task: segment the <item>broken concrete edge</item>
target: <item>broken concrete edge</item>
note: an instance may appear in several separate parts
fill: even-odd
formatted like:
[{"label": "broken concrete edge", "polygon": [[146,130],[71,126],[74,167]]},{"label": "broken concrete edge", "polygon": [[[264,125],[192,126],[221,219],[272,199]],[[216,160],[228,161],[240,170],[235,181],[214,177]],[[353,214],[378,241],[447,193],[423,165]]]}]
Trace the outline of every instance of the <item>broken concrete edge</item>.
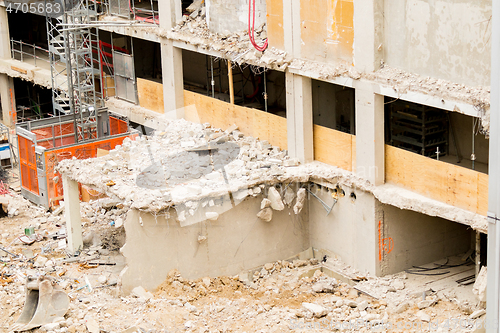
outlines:
[{"label": "broken concrete edge", "polygon": [[[163,211],[167,211],[177,205],[181,205],[189,201],[198,201],[202,199],[219,198],[230,193],[235,193],[264,184],[269,187],[280,184],[297,183],[306,183],[331,184],[333,189],[337,184],[373,194],[381,203],[404,209],[442,218],[467,225],[480,232],[487,234],[487,217],[434,200],[397,186],[389,184],[376,186],[348,171],[316,161],[310,163],[294,167],[285,167],[285,173],[281,176],[270,176],[241,184],[220,188],[201,195],[197,194],[185,197],[181,200],[168,200],[164,201],[156,200],[152,203],[145,206],[132,203],[128,208],[138,209],[144,212],[158,213]],[[97,177],[92,179],[97,182],[89,182],[88,177],[75,176],[73,171],[78,170],[80,166],[75,163],[92,164],[91,158],[87,160],[64,160],[56,167],[59,172],[80,183],[107,195],[114,201],[123,202],[126,198],[118,196],[116,192],[102,180]],[[108,155],[98,158],[104,160],[113,159]],[[117,180],[113,180],[120,186],[127,185]]]},{"label": "broken concrete edge", "polygon": [[[229,60],[238,64],[248,64],[284,72],[288,67],[295,72],[310,73],[312,77],[327,81],[336,78],[341,78],[357,80],[361,79],[395,89],[400,94],[414,92],[437,97],[452,101],[467,103],[481,111],[483,129],[485,133],[489,134],[489,120],[490,92],[489,87],[481,86],[474,87],[449,81],[422,76],[385,65],[374,72],[359,72],[350,63],[339,61],[333,64],[322,63],[300,58],[293,58],[284,51],[274,48],[268,48],[262,53],[255,50],[251,44],[246,41],[239,44],[237,52],[229,50],[235,45],[226,41],[229,37],[210,32],[206,27],[197,35],[176,25],[171,31],[155,26],[147,27],[130,25],[130,29],[156,35],[156,36],[189,45],[186,49],[195,48],[202,53],[211,53],[218,58]],[[118,21],[114,18],[105,17],[105,21]],[[237,32],[230,37],[240,36]],[[188,25],[183,22],[183,26]]]}]

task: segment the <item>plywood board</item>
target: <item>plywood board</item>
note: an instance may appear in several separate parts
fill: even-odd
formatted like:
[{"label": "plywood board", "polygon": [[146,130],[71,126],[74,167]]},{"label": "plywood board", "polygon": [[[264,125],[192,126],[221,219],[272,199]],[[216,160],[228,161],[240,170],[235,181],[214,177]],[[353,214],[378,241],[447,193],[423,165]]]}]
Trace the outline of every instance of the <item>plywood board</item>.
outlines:
[{"label": "plywood board", "polygon": [[216,99],[189,91],[184,90],[184,101],[186,106],[194,105],[194,108],[186,108],[185,119],[190,121],[202,123],[209,122],[213,127],[226,129],[235,124],[244,135],[256,137],[262,140],[266,140],[272,145],[280,147],[282,149],[287,149],[287,126],[286,119],[273,114],[268,113],[255,109],[235,105]]},{"label": "plywood board", "polygon": [[160,83],[140,78],[137,78],[137,86],[139,102],[140,106],[153,111],[160,113],[164,113],[163,85]]},{"label": "plywood board", "polygon": [[486,216],[487,206],[487,190],[488,176],[479,172],[419,155],[402,149],[386,145],[385,148],[385,179],[387,183],[392,183],[428,197],[457,207],[481,214]]},{"label": "plywood board", "polygon": [[345,170],[352,171],[353,154],[352,143],[352,135],[314,124],[313,131],[314,159],[328,164],[336,166]]}]

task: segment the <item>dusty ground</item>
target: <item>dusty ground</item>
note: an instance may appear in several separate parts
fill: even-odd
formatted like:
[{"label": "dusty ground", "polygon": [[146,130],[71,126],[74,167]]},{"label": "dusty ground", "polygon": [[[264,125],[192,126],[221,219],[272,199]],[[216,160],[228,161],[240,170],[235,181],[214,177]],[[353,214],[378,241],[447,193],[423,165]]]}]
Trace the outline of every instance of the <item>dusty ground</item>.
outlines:
[{"label": "dusty ground", "polygon": [[[321,263],[316,259],[270,262],[250,275],[250,280],[239,276],[231,277],[205,278],[194,281],[184,280],[176,270],[172,271],[156,292],[137,291],[134,295],[122,297],[119,287],[119,275],[125,264],[118,250],[125,240],[122,222],[126,214],[124,210],[105,203],[82,203],[83,226],[86,246],[80,256],[82,262],[62,263],[67,256],[59,241],[50,236],[64,229],[64,214],[55,216],[33,206],[17,195],[11,193],[9,209],[11,216],[0,218],[0,246],[20,256],[17,260],[0,250],[0,331],[6,333],[19,316],[25,301],[25,276],[45,274],[54,277],[71,298],[69,313],[57,322],[32,331],[37,332],[120,332],[131,327],[147,332],[323,332],[327,331],[364,332],[441,331],[468,332],[476,321],[469,316],[477,308],[438,294],[429,294],[423,302],[421,294],[412,295],[405,287],[404,277],[367,278],[371,285],[387,285],[385,297],[376,299],[361,293],[353,287],[325,275],[320,269],[329,262]],[[31,245],[22,244],[18,238],[29,224],[35,226],[44,239]],[[92,265],[92,260],[97,258],[115,265]],[[77,289],[86,285],[86,277],[92,288]]]}]

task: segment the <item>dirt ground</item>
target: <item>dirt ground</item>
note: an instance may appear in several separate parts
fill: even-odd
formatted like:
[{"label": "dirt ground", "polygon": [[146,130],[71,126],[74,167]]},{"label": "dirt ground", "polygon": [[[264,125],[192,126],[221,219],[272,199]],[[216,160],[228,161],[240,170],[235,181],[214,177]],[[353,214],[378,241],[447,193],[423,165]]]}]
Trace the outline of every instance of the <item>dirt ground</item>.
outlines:
[{"label": "dirt ground", "polygon": [[[193,281],[186,280],[174,269],[156,291],[136,290],[129,296],[120,295],[120,272],[127,266],[118,249],[125,243],[125,233],[122,224],[126,216],[125,210],[105,202],[81,203],[85,247],[78,258],[67,256],[65,249],[64,214],[56,215],[34,206],[17,194],[12,193],[5,196],[9,202],[7,211],[10,215],[0,219],[0,246],[18,257],[14,257],[0,249],[0,332],[9,332],[24,307],[26,276],[47,275],[53,277],[69,296],[70,306],[64,318],[57,318],[56,322],[31,331],[36,332],[120,332],[132,327],[129,332],[348,332],[469,332],[481,321],[470,316],[477,306],[465,306],[458,299],[451,299],[438,294],[428,294],[424,302],[421,294],[412,295],[405,287],[404,277],[367,278],[373,285],[387,284],[387,297],[377,299],[360,292],[352,286],[322,273],[321,267],[329,264],[320,262],[316,259],[271,262],[253,272],[249,279],[238,276],[207,277]],[[40,239],[29,246],[19,239],[27,226],[34,226]]]}]

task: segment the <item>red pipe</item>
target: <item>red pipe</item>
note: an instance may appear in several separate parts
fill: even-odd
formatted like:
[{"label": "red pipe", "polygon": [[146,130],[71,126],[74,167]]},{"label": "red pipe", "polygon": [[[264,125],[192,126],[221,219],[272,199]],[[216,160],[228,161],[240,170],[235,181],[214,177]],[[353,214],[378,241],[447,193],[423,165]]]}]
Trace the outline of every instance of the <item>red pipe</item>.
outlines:
[{"label": "red pipe", "polygon": [[[255,16],[255,0],[249,0],[249,5],[248,26],[248,33],[250,41],[256,50],[263,52],[268,46],[268,41],[266,38],[265,42],[263,46],[259,46],[255,41],[254,36]],[[252,7],[253,9],[253,18],[252,15]]]}]

